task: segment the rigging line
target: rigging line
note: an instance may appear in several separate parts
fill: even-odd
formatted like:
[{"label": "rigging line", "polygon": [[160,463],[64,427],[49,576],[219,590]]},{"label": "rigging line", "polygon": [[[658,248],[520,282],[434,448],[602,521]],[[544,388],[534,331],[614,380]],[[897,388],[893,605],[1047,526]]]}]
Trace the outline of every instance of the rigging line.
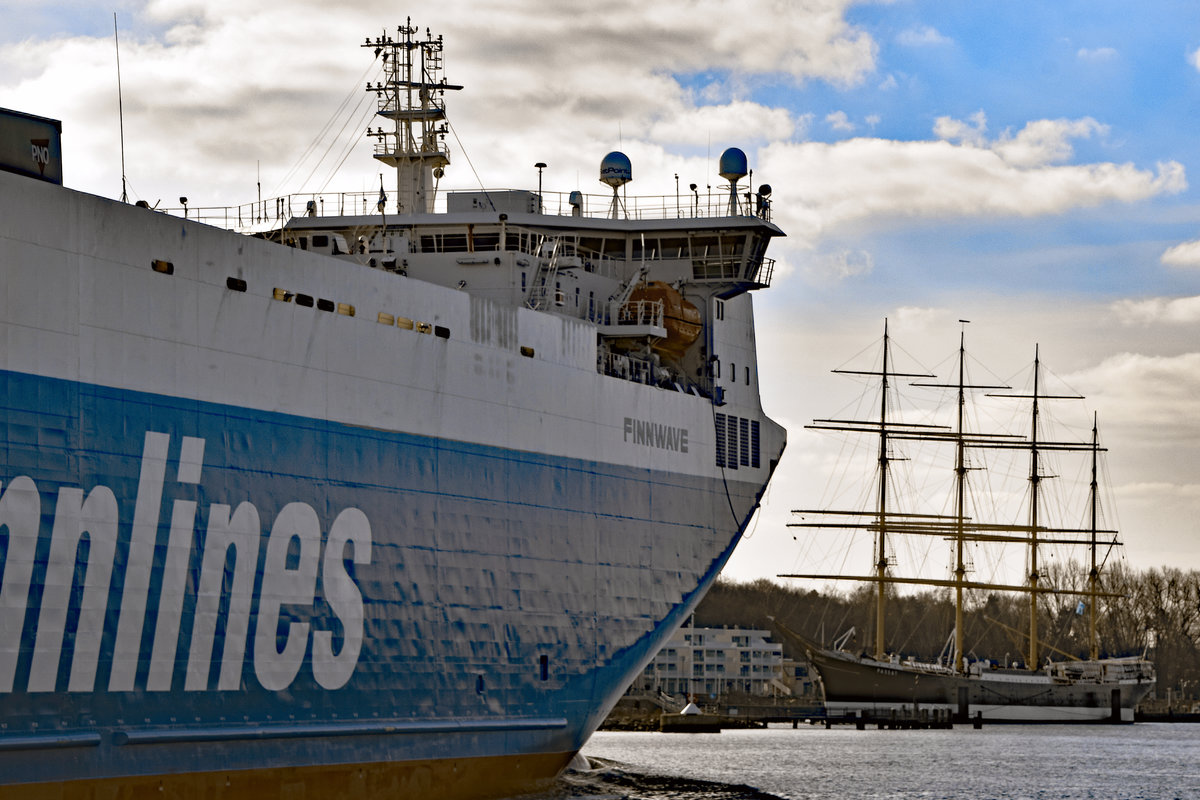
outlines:
[{"label": "rigging line", "polygon": [[123,117],[123,98],[121,84],[119,49],[119,42],[117,26],[117,15],[115,11],[113,15],[114,31],[114,46],[116,58],[116,65],[118,89],[119,124],[120,132],[121,177],[122,181],[121,203],[128,203],[128,196],[126,184],[125,147]]},{"label": "rigging line", "polygon": [[447,116],[446,125],[454,137],[455,141],[467,162],[480,188],[488,199],[490,205],[491,203],[491,198],[469,156],[466,149],[458,135],[455,126],[451,123]]},{"label": "rigging line", "polygon": [[[326,135],[336,121],[343,113],[352,98],[359,92],[359,88],[372,69],[382,70],[373,59],[350,90],[314,137],[302,154],[298,157],[286,174],[269,194],[277,195],[289,182],[316,148],[319,143]],[[364,91],[361,96],[367,97]]]},{"label": "rigging line", "polygon": [[[339,172],[351,153],[353,153],[360,140],[355,137],[348,137],[341,157],[324,182],[322,183],[318,193],[325,192],[329,184]],[[357,127],[361,128],[363,123],[372,113],[368,105],[367,112],[360,115]],[[357,112],[359,107],[356,106],[355,111]]]},{"label": "rigging line", "polygon": [[[300,185],[301,191],[307,186],[326,159],[332,153],[334,145],[341,141],[347,130],[353,124],[356,130],[361,129],[364,122],[370,114],[374,113],[371,109],[370,98],[365,93],[349,116],[347,116],[345,121],[320,158]],[[351,138],[350,143],[351,148],[356,143],[357,139]],[[366,112],[361,112],[365,99],[367,108]]]}]

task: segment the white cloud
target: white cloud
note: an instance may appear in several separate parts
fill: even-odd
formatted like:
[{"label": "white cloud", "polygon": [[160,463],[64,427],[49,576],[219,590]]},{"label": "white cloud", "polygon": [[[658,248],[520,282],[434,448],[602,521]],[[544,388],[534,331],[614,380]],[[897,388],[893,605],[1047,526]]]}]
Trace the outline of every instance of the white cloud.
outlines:
[{"label": "white cloud", "polygon": [[[412,21],[445,37],[446,78],[467,88],[448,97],[452,165],[443,184],[475,185],[464,155],[488,154],[486,182],[498,186],[524,177],[535,160],[552,163],[549,179],[589,175],[601,154],[618,146],[711,145],[711,149],[795,136],[803,123],[784,110],[747,101],[747,78],[766,75],[799,83],[819,79],[841,86],[857,84],[874,71],[876,44],[866,32],[844,19],[849,0],[818,0],[782,5],[772,0],[748,0],[739,7],[738,25],[713,26],[729,12],[719,0],[666,0],[649,6],[630,0],[580,6],[519,0],[506,4],[504,26],[466,0],[446,0],[432,18]],[[299,183],[280,180],[344,99],[356,113],[337,118],[334,133],[346,122],[342,138],[316,141],[315,154],[328,154],[316,171],[306,164],[296,175],[314,174],[309,190],[323,185],[347,151],[345,174],[329,187],[356,191],[377,180],[378,167],[361,132],[371,118],[373,98],[361,91],[362,81],[379,78],[370,53],[357,44],[404,19],[385,0],[370,0],[330,12],[313,0],[269,0],[249,5],[231,0],[183,3],[151,0],[132,22],[123,13],[121,46],[128,174],[136,196],[151,200],[187,194],[209,204],[251,200],[259,162],[265,190],[300,191]],[[7,106],[63,120],[67,185],[112,196],[120,191],[117,122],[111,27],[104,36],[25,40],[0,46],[0,88]],[[710,102],[698,101],[676,76],[711,73],[725,76],[695,92]]]},{"label": "white cloud", "polygon": [[899,84],[894,74],[890,74],[876,87],[881,91],[888,91],[896,89]]},{"label": "white cloud", "polygon": [[[1145,440],[1200,443],[1200,415],[1196,414],[1197,399],[1200,395],[1200,353],[1190,352],[1174,355],[1159,355],[1124,352],[1104,359],[1095,365],[1070,376],[1071,383],[1103,409],[1103,416],[1131,446],[1145,447]],[[1161,463],[1156,469],[1142,471],[1145,480],[1154,480],[1151,476],[1166,465]],[[1177,453],[1169,455],[1159,447],[1157,457],[1161,459],[1182,457]],[[1190,468],[1172,478],[1185,480]]]},{"label": "white cloud", "polygon": [[850,121],[847,115],[844,111],[837,111],[829,114],[825,117],[825,121],[833,130],[841,132],[851,132],[855,130],[856,125]]},{"label": "white cloud", "polygon": [[715,105],[692,108],[681,106],[665,113],[652,123],[647,134],[650,140],[667,144],[683,144],[700,145],[710,141],[728,142],[739,141],[747,146],[753,142],[790,139],[796,131],[796,122],[787,110],[768,107],[746,101],[738,101],[723,105]]},{"label": "white cloud", "polygon": [[1073,155],[1071,139],[1088,138],[1094,133],[1104,135],[1109,129],[1090,117],[1077,120],[1038,120],[1029,123],[1012,137],[1006,134],[990,146],[1008,163],[1018,166],[1031,167],[1066,161]]},{"label": "white cloud", "polygon": [[1200,48],[1199,48],[1188,55],[1188,63],[1190,64],[1200,72]]},{"label": "white cloud", "polygon": [[1187,186],[1183,166],[1175,162],[1160,163],[1156,170],[1140,169],[1130,164],[1099,163],[1075,165],[1055,165],[1040,163],[1057,152],[1043,140],[1037,147],[1025,142],[1029,157],[1014,159],[1016,140],[1000,140],[999,146],[980,140],[980,129],[964,124],[961,134],[968,142],[930,141],[903,142],[863,137],[836,143],[773,143],[759,152],[760,175],[768,175],[776,191],[775,214],[793,235],[809,241],[837,226],[874,219],[917,218],[1024,217],[1056,214],[1111,202],[1134,202],[1165,193],[1177,193]]},{"label": "white cloud", "polygon": [[946,116],[940,117],[935,120],[934,133],[939,139],[981,147],[986,144],[986,133],[987,127],[986,114],[981,110],[971,115],[966,121],[956,119]]},{"label": "white cloud", "polygon": [[843,249],[837,251],[814,254],[801,258],[802,267],[805,273],[816,282],[821,283],[837,282],[869,275],[874,269],[874,257],[867,251],[859,249]]},{"label": "white cloud", "polygon": [[1107,61],[1116,58],[1118,54],[1117,50],[1111,47],[1099,47],[1097,48],[1080,48],[1077,52],[1077,57],[1082,60],[1091,61]]},{"label": "white cloud", "polygon": [[1113,304],[1112,309],[1121,323],[1125,325],[1149,325],[1157,323],[1178,324],[1191,324],[1200,322],[1200,296],[1172,298],[1154,298],[1138,300],[1124,299]]},{"label": "white cloud", "polygon": [[1092,134],[1105,135],[1109,129],[1090,117],[1074,120],[1061,119],[1032,121],[1014,135],[1007,131],[990,144],[987,139],[987,119],[984,111],[977,111],[965,121],[941,116],[935,121],[934,132],[938,138],[973,146],[990,148],[1008,162],[1017,166],[1029,167],[1065,161],[1073,155],[1071,139],[1090,138]]},{"label": "white cloud", "polygon": [[1200,240],[1190,240],[1173,246],[1167,249],[1160,258],[1161,263],[1169,266],[1186,268],[1193,267],[1200,267]]},{"label": "white cloud", "polygon": [[896,41],[900,44],[913,47],[921,47],[935,45],[942,45],[951,43],[951,39],[945,36],[931,26],[924,25],[906,29],[896,36]]}]

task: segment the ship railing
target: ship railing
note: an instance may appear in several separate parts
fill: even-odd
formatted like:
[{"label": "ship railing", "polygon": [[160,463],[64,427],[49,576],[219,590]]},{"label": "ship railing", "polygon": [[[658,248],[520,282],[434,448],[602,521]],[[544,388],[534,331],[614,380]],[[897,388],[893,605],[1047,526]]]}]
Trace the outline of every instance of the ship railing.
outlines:
[{"label": "ship railing", "polygon": [[[383,192],[388,197],[380,211],[381,191],[299,193],[232,206],[203,206],[192,204],[165,207],[157,209],[166,213],[241,232],[252,232],[277,229],[295,217],[361,216],[376,215],[394,222],[399,214],[393,192]],[[735,204],[731,203],[728,193],[711,192],[693,195],[620,197],[615,218],[638,220],[695,219],[741,217],[771,220],[770,202],[747,193]],[[614,218],[612,195],[547,192],[541,198],[541,212],[550,216],[597,218]],[[446,193],[442,192],[435,200],[434,211],[446,211]],[[499,197],[513,190],[487,190]]]},{"label": "ship railing", "polygon": [[615,303],[610,304],[609,319],[609,324],[635,326],[663,327],[665,310],[664,302],[660,300],[639,299],[631,300],[619,305]]},{"label": "ship railing", "polygon": [[599,368],[603,374],[642,384],[653,385],[653,365],[642,359],[619,353],[606,352],[601,354]]}]

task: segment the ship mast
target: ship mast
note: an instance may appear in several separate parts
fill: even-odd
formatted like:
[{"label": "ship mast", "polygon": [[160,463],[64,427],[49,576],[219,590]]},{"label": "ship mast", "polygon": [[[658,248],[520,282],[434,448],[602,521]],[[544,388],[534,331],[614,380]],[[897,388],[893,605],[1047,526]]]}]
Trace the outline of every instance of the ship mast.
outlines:
[{"label": "ship mast", "polygon": [[1099,567],[1097,562],[1098,536],[1098,480],[1097,469],[1099,448],[1098,431],[1098,415],[1094,413],[1092,436],[1092,451],[1089,514],[1090,520],[1090,566],[1088,586],[1089,646],[1089,658],[1094,661],[1098,660],[1099,654],[1096,619],[1096,599],[1098,595]]},{"label": "ship mast", "polygon": [[963,602],[963,587],[966,571],[964,555],[965,491],[966,476],[964,428],[965,387],[965,330],[960,335],[959,362],[957,397],[955,486],[955,583],[955,669],[964,673],[966,668],[965,654]]},{"label": "ship mast", "polygon": [[1029,548],[1030,568],[1029,583],[1031,591],[1030,598],[1029,653],[1026,668],[1036,671],[1038,663],[1038,583],[1039,579],[1038,564],[1038,524],[1040,473],[1038,442],[1038,425],[1039,409],[1038,404],[1040,365],[1038,345],[1035,346],[1030,446],[1030,484],[1031,488],[1030,511],[1030,543]]},{"label": "ship mast", "polygon": [[1040,485],[1043,478],[1041,460],[1041,454],[1045,449],[1062,450],[1080,450],[1093,445],[1039,441],[1040,415],[1039,401],[1051,399],[1082,399],[1081,395],[1053,395],[1041,393],[1040,347],[1035,344],[1035,354],[1032,395],[1000,394],[991,396],[1027,399],[1031,400],[1030,438],[1027,444],[1030,454],[1030,469],[1029,473],[1030,493],[1028,537],[1029,568],[1028,585],[1029,603],[1029,640],[1026,668],[1033,671],[1038,669],[1039,655],[1038,623],[1039,595],[1048,591],[1040,586],[1039,557],[1039,545],[1049,542],[1039,539],[1039,532],[1062,532],[1062,528],[1042,528],[1040,524]]},{"label": "ship mast", "polygon": [[885,656],[885,618],[887,557],[886,552],[887,522],[887,485],[889,461],[888,456],[888,432],[887,428],[888,394],[889,381],[888,377],[890,346],[887,321],[885,318],[882,360],[880,402],[879,468],[880,472],[877,513],[878,530],[877,541],[876,573],[877,579],[875,657],[881,661]]},{"label": "ship mast", "polygon": [[[966,377],[965,328],[960,334],[960,345],[958,351],[958,379],[954,387],[938,384],[914,383],[913,386],[935,388],[956,388],[955,465],[955,481],[953,529],[953,536],[955,551],[954,583],[955,595],[955,634],[954,668],[961,673],[966,673],[964,607],[964,591],[967,587],[966,575],[967,571],[965,545],[968,538],[967,533],[966,494],[967,475],[970,469],[967,465],[966,452],[968,446],[984,446],[998,441],[1011,442],[1013,436],[973,434],[969,443],[965,427],[966,389],[981,390],[1010,389],[1008,385],[967,385]],[[969,324],[969,320],[958,320],[962,325]]]},{"label": "ship mast", "polygon": [[[441,75],[443,42],[441,36],[433,38],[427,28],[425,40],[415,39],[418,30],[409,17],[404,26],[398,28],[396,40],[385,34],[362,44],[383,59],[384,81],[373,86],[368,82],[367,91],[377,93],[377,115],[392,122],[390,131],[380,126],[373,131],[368,128],[367,135],[376,139],[374,158],[396,169],[396,203],[399,214],[427,213],[433,210],[437,181],[450,158],[443,139],[447,131],[444,96],[446,90],[460,90],[462,86],[448,84]],[[387,202],[381,188],[380,211]]]},{"label": "ship mast", "polygon": [[[888,326],[885,318],[881,369],[864,371],[840,369],[832,370],[836,374],[871,376],[880,378],[880,397],[878,421],[873,423],[865,420],[814,420],[813,424],[805,427],[826,430],[879,433],[878,461],[879,467],[879,483],[876,507],[871,521],[863,523],[845,523],[846,527],[872,530],[876,533],[875,562],[875,574],[866,580],[877,584],[876,601],[875,658],[882,660],[886,657],[886,632],[885,621],[887,584],[893,581],[888,574],[887,539],[894,518],[900,518],[902,528],[910,525],[913,518],[925,515],[898,514],[890,509],[888,503],[890,461],[890,438],[893,433],[907,439],[920,438],[945,432],[945,427],[893,422],[889,417],[889,398],[890,378],[926,378],[935,377],[927,373],[901,373],[892,370]],[[784,576],[840,579],[842,576],[796,576]],[[800,527],[811,527],[806,523],[799,523]],[[822,523],[814,527],[829,527]],[[806,513],[795,509],[792,513]]]}]

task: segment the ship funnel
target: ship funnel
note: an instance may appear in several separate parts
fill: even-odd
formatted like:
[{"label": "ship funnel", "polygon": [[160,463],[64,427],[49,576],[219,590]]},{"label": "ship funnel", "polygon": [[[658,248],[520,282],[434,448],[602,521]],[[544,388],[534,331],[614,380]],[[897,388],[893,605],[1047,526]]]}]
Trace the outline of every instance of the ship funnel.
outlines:
[{"label": "ship funnel", "polygon": [[611,218],[617,218],[620,207],[619,189],[632,180],[632,169],[630,160],[626,155],[618,151],[614,151],[607,154],[602,160],[600,170],[600,181],[613,188],[613,200],[611,208]]}]

